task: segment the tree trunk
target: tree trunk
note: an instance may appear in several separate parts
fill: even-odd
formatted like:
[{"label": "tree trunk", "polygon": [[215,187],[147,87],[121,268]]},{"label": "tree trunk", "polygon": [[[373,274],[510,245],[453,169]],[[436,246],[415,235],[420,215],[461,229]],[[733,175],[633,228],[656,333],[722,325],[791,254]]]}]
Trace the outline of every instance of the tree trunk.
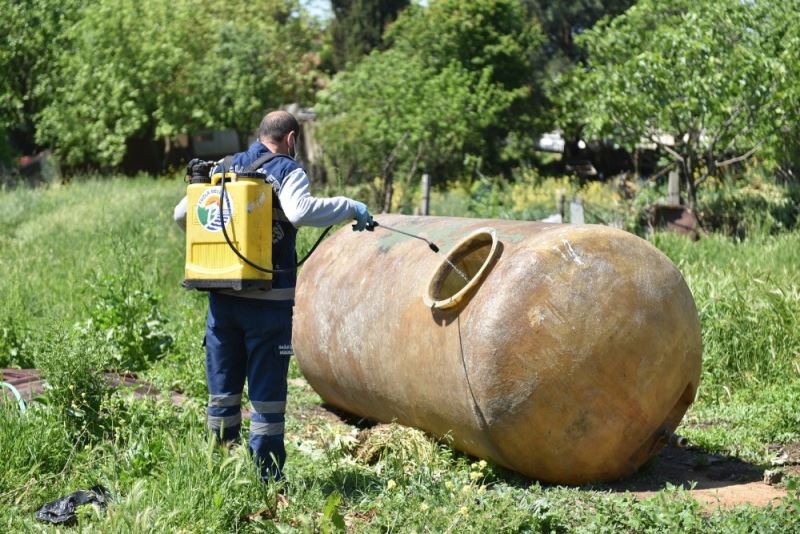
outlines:
[{"label": "tree trunk", "polygon": [[382,209],[382,213],[389,213],[391,210],[393,195],[393,170],[390,169],[384,176],[384,192]]},{"label": "tree trunk", "polygon": [[694,174],[697,159],[691,144],[693,140],[692,134],[690,134],[689,141],[689,145],[683,155],[683,171],[685,176],[685,180],[687,193],[687,205],[690,210],[695,211],[696,201],[696,182]]},{"label": "tree trunk", "polygon": [[384,191],[382,213],[387,213],[391,211],[392,203],[394,174],[395,162],[400,149],[405,145],[405,141],[408,137],[408,133],[405,133],[392,150],[391,152],[382,165],[382,175],[384,178]]},{"label": "tree trunk", "polygon": [[694,182],[693,178],[687,177],[686,183],[687,187],[687,204],[689,209],[694,212],[696,204],[696,186]]}]

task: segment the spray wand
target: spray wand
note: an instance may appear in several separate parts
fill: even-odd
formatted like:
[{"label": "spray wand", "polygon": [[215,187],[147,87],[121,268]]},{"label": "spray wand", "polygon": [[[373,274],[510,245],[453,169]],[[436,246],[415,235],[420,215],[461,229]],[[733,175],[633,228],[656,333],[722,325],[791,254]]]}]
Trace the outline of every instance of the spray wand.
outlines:
[{"label": "spray wand", "polygon": [[375,227],[380,227],[384,229],[410,237],[421,240],[427,243],[429,247],[433,252],[437,253],[439,252],[439,248],[436,244],[429,240],[421,236],[413,234],[391,227],[377,223],[379,222],[374,220],[367,223],[366,230],[373,231]]}]

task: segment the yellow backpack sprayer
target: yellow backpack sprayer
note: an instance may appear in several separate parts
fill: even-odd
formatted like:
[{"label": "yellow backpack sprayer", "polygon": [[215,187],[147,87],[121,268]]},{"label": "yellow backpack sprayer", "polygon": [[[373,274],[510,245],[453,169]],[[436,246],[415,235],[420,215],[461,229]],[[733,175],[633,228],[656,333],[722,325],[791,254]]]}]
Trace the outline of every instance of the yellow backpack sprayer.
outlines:
[{"label": "yellow backpack sprayer", "polygon": [[188,187],[187,195],[186,255],[184,287],[203,290],[222,289],[271,289],[273,274],[294,271],[309,257],[331,228],[326,229],[306,256],[295,267],[284,269],[272,269],[272,240],[273,210],[279,206],[271,185],[258,169],[275,157],[288,157],[281,154],[271,153],[257,160],[243,172],[231,172],[231,157],[223,159],[220,172],[211,172],[218,164],[197,159],[191,160],[187,166]]},{"label": "yellow backpack sprayer", "polygon": [[[217,163],[194,159],[187,164],[187,193],[186,257],[184,287],[203,290],[224,289],[271,289],[273,274],[294,271],[308,259],[332,227],[327,227],[304,258],[291,269],[272,269],[272,239],[273,209],[280,206],[271,185],[258,169],[275,157],[289,157],[282,154],[270,153],[255,161],[243,172],[231,172],[232,157],[223,159],[220,172],[211,173]],[[367,226],[369,232],[379,227],[425,241],[434,252],[439,252],[438,246],[425,238],[371,221]]]}]

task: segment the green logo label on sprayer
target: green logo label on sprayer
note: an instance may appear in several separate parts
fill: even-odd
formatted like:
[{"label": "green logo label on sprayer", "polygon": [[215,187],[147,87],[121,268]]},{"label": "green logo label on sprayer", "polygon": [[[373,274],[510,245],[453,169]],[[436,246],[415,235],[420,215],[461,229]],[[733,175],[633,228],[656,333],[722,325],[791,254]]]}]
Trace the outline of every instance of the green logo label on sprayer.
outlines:
[{"label": "green logo label on sprayer", "polygon": [[[213,232],[218,232],[222,230],[222,225],[220,219],[220,208],[221,186],[206,189],[201,195],[196,206],[196,212],[197,218],[201,225],[207,230]],[[222,218],[226,226],[229,223],[233,214],[233,202],[229,195],[226,191],[224,206],[222,210]]]}]

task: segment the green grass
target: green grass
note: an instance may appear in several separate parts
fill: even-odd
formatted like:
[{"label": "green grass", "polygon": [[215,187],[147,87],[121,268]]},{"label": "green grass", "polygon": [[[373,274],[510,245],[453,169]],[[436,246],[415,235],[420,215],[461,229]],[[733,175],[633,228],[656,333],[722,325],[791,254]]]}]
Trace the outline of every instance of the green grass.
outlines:
[{"label": "green grass", "polygon": [[[687,435],[710,449],[734,453],[753,461],[767,461],[766,444],[800,441],[800,329],[800,231],[768,237],[760,235],[741,242],[733,238],[711,235],[696,243],[675,235],[657,234],[653,240],[675,263],[684,275],[695,297],[701,321],[703,337],[703,373],[698,402],[693,407],[685,423]],[[692,424],[703,426],[704,430],[695,430]]]},{"label": "green grass", "polygon": [[[434,532],[574,532],[708,532],[787,532],[800,530],[800,504],[795,493],[772,509],[743,508],[707,513],[683,489],[669,488],[642,502],[627,494],[592,489],[545,486],[465,456],[415,430],[388,424],[364,431],[325,413],[294,363],[291,368],[288,421],[287,506],[277,506],[276,487],[261,485],[243,446],[224,449],[212,445],[204,429],[205,384],[201,341],[205,318],[204,296],[181,289],[184,237],[171,220],[172,208],[184,193],[181,180],[117,179],[0,193],[0,353],[0,366],[40,364],[48,369],[54,386],[49,404],[38,404],[21,416],[12,405],[0,405],[0,529],[10,532],[52,530],[34,522],[33,513],[41,504],[75,490],[102,483],[113,496],[107,511],[80,510],[80,530],[110,532],[210,532],[335,531],[343,525],[355,531]],[[706,448],[766,463],[768,444],[800,441],[800,328],[800,231],[738,241],[712,235],[695,244],[675,236],[657,235],[653,241],[677,263],[695,295],[703,326],[704,372],[698,401],[690,410],[681,431]],[[180,389],[191,399],[176,409],[166,400],[135,401],[126,391],[98,390],[85,350],[111,367],[138,364],[142,376],[164,388]],[[302,230],[300,252],[308,248],[318,232]],[[144,319],[155,321],[154,330],[144,334],[132,327]],[[148,342],[154,332],[170,342],[154,348]],[[102,349],[91,344],[105,340]]]}]

